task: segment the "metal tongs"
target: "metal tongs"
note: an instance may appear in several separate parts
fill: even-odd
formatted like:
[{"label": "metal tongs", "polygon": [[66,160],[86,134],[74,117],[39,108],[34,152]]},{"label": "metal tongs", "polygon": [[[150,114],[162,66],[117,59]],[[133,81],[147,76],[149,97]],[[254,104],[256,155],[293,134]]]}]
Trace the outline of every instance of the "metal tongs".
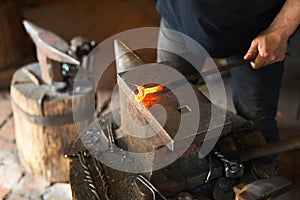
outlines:
[{"label": "metal tongs", "polygon": [[219,73],[217,72],[222,72],[233,68],[250,62],[250,60],[246,60],[242,59],[243,60],[239,60],[233,63],[228,64],[217,68],[206,71],[200,74],[196,74],[186,77],[187,78],[177,80],[166,85],[169,89],[178,87],[179,86],[186,83],[188,81],[193,81],[201,79],[204,77],[214,74]]}]

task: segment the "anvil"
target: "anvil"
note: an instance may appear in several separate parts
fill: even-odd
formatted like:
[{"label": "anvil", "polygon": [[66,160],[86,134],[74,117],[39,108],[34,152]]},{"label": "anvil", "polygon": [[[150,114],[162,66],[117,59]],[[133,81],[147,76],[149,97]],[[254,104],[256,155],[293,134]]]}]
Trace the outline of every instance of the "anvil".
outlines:
[{"label": "anvil", "polygon": [[[182,104],[178,100],[177,96],[184,96],[184,90],[180,90],[180,85],[175,92],[166,87],[163,91],[153,94],[149,97],[151,102],[153,105],[158,104],[163,107],[166,115],[166,119],[164,125],[158,118],[161,116],[155,116],[151,110],[151,105],[146,105],[137,101],[134,97],[136,89],[136,85],[140,85],[144,81],[133,75],[127,75],[127,73],[135,74],[134,70],[139,70],[136,74],[146,69],[138,69],[138,66],[140,66],[144,63],[140,57],[132,51],[122,42],[115,40],[115,49],[117,68],[117,81],[119,88],[120,109],[121,123],[121,129],[128,139],[129,150],[136,152],[145,152],[154,151],[159,148],[166,147],[172,151],[180,148],[184,143],[183,141],[193,138],[192,143],[197,145],[201,144],[208,130],[212,131],[221,127],[223,128],[222,135],[231,132],[231,122],[228,116],[223,124],[221,122],[210,130],[209,128],[210,120],[217,120],[217,116],[211,116],[211,109],[213,105],[217,109],[215,105],[210,102],[205,95],[200,92],[195,86],[187,82],[184,84],[189,84],[189,87],[195,95],[197,103],[196,101],[194,105]],[[190,112],[196,112],[197,109],[201,112],[193,114],[199,115],[200,121],[196,121],[198,129],[194,130],[185,130],[190,132],[181,136],[176,137],[180,123],[182,123],[182,117],[188,116]],[[157,78],[158,72],[155,74],[149,74],[150,78],[149,79],[153,83],[158,82]],[[148,68],[152,71],[156,64],[148,64]],[[171,65],[168,63],[162,63],[165,65]],[[199,106],[194,110],[192,107]],[[142,128],[148,126],[148,129]],[[127,69],[123,67],[127,65]],[[148,73],[147,70],[143,73]]]},{"label": "anvil", "polygon": [[69,47],[68,43],[60,37],[50,31],[41,28],[28,21],[24,20],[23,23],[26,30],[34,42],[36,46],[37,56],[39,63],[41,71],[41,75],[43,82],[50,85],[56,81],[63,81],[63,77],[61,73],[62,63],[67,63],[73,65],[79,65],[80,61],[73,57],[67,54]]}]

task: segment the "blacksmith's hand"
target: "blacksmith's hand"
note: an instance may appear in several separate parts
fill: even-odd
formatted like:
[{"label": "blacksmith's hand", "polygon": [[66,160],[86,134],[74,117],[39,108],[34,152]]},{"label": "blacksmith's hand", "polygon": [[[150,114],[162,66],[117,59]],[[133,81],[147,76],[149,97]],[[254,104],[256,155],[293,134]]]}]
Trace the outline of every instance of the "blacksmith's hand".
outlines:
[{"label": "blacksmith's hand", "polygon": [[287,46],[287,43],[289,36],[287,35],[283,32],[279,30],[275,30],[267,29],[266,30],[262,32],[255,38],[254,38],[248,51],[244,57],[245,60],[252,60],[250,63],[253,68],[256,69],[269,65],[276,62],[282,61],[284,60]]}]

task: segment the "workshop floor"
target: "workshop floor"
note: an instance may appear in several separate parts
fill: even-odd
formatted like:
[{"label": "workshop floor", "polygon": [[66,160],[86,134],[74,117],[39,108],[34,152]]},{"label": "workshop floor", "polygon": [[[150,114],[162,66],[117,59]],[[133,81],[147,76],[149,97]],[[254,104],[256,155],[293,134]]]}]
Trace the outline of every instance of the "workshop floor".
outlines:
[{"label": "workshop floor", "polygon": [[[47,29],[51,30],[67,40],[76,35],[80,35],[99,42],[114,34],[128,29],[145,26],[158,26],[159,22],[159,17],[154,8],[155,0],[132,0],[128,1],[120,0],[101,1],[95,0],[60,0],[26,0],[29,2],[38,2],[37,6],[24,8],[24,17]],[[71,199],[71,192],[69,184],[63,183],[52,184],[39,177],[29,175],[19,162],[15,141],[14,133],[13,116],[9,100],[9,91],[0,91],[0,199],[15,200],[47,200],[66,200]],[[300,120],[296,118],[297,103],[300,104],[300,79],[298,78],[300,74],[300,62],[294,58],[287,61],[288,65],[285,74],[280,100],[278,116],[278,120],[282,138],[286,138],[295,135],[300,134]],[[282,169],[281,174],[294,182],[294,191],[289,199],[299,199],[300,191],[300,163],[300,150],[281,154],[280,159]],[[232,110],[232,104],[230,101],[230,78],[226,77],[225,82],[228,94],[229,106]]]}]

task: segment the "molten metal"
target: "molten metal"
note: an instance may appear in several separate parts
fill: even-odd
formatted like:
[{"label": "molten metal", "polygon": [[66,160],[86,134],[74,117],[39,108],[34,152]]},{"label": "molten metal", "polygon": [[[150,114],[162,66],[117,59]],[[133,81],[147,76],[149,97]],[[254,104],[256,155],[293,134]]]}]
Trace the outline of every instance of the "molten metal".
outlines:
[{"label": "molten metal", "polygon": [[164,88],[165,87],[161,85],[157,85],[157,86],[146,88],[142,86],[136,86],[138,91],[138,92],[135,96],[136,101],[140,102],[144,100],[143,99],[147,96],[146,95],[155,93],[163,90]]}]

